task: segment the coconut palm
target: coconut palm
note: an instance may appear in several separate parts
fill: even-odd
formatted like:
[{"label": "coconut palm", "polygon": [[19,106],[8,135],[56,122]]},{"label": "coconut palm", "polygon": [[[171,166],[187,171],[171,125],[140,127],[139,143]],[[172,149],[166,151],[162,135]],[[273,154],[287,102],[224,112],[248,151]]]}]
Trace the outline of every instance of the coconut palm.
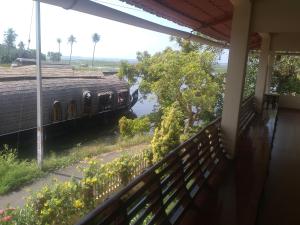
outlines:
[{"label": "coconut palm", "polygon": [[70,48],[70,52],[69,65],[71,63],[72,51],[73,47],[73,43],[76,42],[76,38],[72,35],[70,35],[70,37],[68,39],[68,43],[70,43],[71,49]]},{"label": "coconut palm", "polygon": [[94,61],[94,57],[96,45],[100,40],[100,35],[98,33],[94,33],[92,36],[92,40],[94,44],[93,53],[92,63],[92,67],[93,67]]},{"label": "coconut palm", "polygon": [[57,38],[58,47],[58,51],[60,55],[61,47],[60,49],[61,45],[61,41],[62,42],[61,38]]}]

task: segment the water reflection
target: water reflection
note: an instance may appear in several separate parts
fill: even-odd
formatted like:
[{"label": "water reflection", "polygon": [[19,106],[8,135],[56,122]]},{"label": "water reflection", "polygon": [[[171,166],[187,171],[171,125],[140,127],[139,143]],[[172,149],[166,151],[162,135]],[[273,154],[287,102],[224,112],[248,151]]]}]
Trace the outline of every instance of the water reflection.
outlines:
[{"label": "water reflection", "polygon": [[[155,96],[150,94],[150,95],[147,96],[147,99],[143,99],[139,91],[139,99],[137,103],[132,107],[132,111],[139,117],[152,113],[155,106],[156,104],[157,106],[157,100]],[[130,89],[130,93],[133,93],[137,88],[138,90],[139,85],[137,84],[135,85],[133,85]]]}]

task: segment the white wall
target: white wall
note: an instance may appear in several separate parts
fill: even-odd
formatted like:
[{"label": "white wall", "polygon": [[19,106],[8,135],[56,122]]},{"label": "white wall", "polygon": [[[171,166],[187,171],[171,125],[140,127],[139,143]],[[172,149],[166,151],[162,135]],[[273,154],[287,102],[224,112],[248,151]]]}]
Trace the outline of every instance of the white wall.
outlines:
[{"label": "white wall", "polygon": [[279,98],[279,107],[282,108],[296,109],[300,110],[300,95],[293,96],[291,95],[281,95]]}]

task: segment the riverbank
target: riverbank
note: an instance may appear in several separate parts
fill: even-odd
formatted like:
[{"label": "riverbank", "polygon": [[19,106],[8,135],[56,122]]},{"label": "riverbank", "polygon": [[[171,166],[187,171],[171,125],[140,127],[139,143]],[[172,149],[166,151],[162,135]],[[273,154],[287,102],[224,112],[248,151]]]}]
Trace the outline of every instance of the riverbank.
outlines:
[{"label": "riverbank", "polygon": [[[16,191],[12,191],[0,197],[0,209],[7,208],[8,205],[12,207],[23,207],[25,203],[26,198],[30,196],[34,192],[40,191],[44,186],[51,186],[51,184],[58,182],[62,182],[70,180],[75,179],[79,180],[83,178],[83,173],[81,168],[84,168],[86,165],[86,160],[85,159],[66,167],[56,170],[49,172],[45,176],[40,179],[36,179],[32,182],[30,184],[24,185]],[[95,161],[104,164],[112,161],[120,157],[124,154],[133,155],[137,154],[149,148],[149,143],[145,142],[125,147],[118,150],[113,151],[96,155],[91,158]]]},{"label": "riverbank", "polygon": [[121,139],[117,138],[101,137],[89,142],[82,144],[78,144],[75,146],[62,153],[57,153],[53,152],[46,157],[44,161],[44,164],[42,172],[36,165],[36,160],[21,160],[17,159],[14,153],[6,149],[6,153],[2,153],[0,159],[0,172],[1,176],[0,183],[0,195],[4,195],[27,185],[40,178],[49,176],[49,174],[57,170],[70,167],[72,165],[77,164],[85,158],[88,157],[88,158],[98,156],[104,153],[113,152],[121,152],[125,150],[129,151],[142,145],[148,145],[151,140],[151,135],[139,135],[129,139]]}]

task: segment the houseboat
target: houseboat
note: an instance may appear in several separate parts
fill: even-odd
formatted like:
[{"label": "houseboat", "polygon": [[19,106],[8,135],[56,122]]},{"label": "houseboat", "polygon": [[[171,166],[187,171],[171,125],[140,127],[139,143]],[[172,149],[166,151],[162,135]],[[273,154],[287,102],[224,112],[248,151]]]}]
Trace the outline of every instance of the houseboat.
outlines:
[{"label": "houseboat", "polygon": [[[137,99],[137,91],[130,97],[128,82],[120,79],[115,75],[106,75],[98,71],[86,71],[74,70],[70,65],[43,65],[42,72],[43,80],[42,93],[43,115],[43,125],[46,126],[53,124],[60,123],[85,117],[90,117],[105,113],[110,113],[130,109]],[[36,87],[35,66],[23,66],[12,68],[0,68],[0,136],[36,128]]]}]

